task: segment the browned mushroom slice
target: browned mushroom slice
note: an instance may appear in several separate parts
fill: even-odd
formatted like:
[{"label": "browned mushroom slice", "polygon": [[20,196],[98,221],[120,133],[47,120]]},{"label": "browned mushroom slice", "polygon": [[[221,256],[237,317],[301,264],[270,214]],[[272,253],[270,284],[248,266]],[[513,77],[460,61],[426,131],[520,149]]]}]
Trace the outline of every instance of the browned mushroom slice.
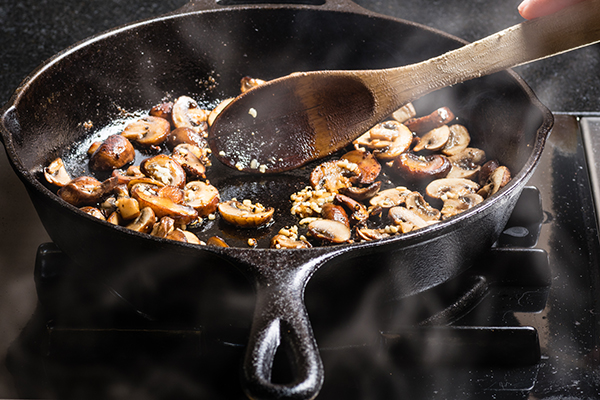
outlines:
[{"label": "browned mushroom slice", "polygon": [[181,96],[173,103],[172,116],[173,124],[176,128],[187,127],[195,130],[200,133],[204,132],[208,129],[207,122],[208,116],[210,112],[208,110],[202,109],[196,101],[190,97],[186,96]]},{"label": "browned mushroom slice", "polygon": [[120,197],[116,199],[115,204],[118,210],[120,216],[125,220],[129,220],[137,218],[140,214],[141,210],[140,209],[139,203],[136,199],[129,197]]},{"label": "browned mushroom slice", "polygon": [[94,178],[89,176],[81,176],[70,181],[69,183],[58,190],[58,195],[67,202],[75,206],[93,205],[99,202],[103,198],[109,195],[118,183],[117,178],[112,177],[103,182],[101,182]]},{"label": "browned mushroom slice", "polygon": [[171,131],[168,136],[166,142],[168,148],[172,150],[178,145],[183,144],[188,144],[197,146],[200,148],[207,148],[208,144],[206,140],[203,135],[199,133],[195,130],[187,127],[183,127],[181,128],[177,128]]},{"label": "browned mushroom slice", "polygon": [[308,226],[308,231],[311,236],[324,241],[337,244],[347,242],[351,239],[351,230],[341,222],[323,219],[318,219],[311,222]]},{"label": "browned mushroom slice", "polygon": [[402,232],[405,233],[428,226],[429,224],[415,212],[406,208],[402,206],[397,206],[390,209],[388,213],[389,218],[397,225],[401,227]]},{"label": "browned mushroom slice", "polygon": [[59,187],[62,187],[69,183],[72,179],[67,171],[63,161],[61,158],[57,158],[44,168],[44,175],[46,180],[50,183]]},{"label": "browned mushroom slice", "polygon": [[140,165],[140,170],[147,176],[164,184],[183,188],[186,181],[186,174],[180,164],[167,155],[163,154],[160,154],[144,160]]},{"label": "browned mushroom slice", "polygon": [[380,192],[377,195],[370,199],[369,203],[373,207],[389,208],[400,205],[404,203],[407,195],[412,192],[410,190],[404,187],[396,187],[398,188],[387,189]]},{"label": "browned mushroom slice", "polygon": [[106,219],[102,211],[95,207],[89,206],[85,206],[80,208],[80,210],[92,216],[101,220],[106,220]]},{"label": "browned mushroom slice", "polygon": [[444,154],[448,156],[452,156],[460,153],[467,148],[470,143],[470,136],[467,128],[462,125],[458,124],[454,124],[449,126],[450,135],[447,142],[441,151]]},{"label": "browned mushroom slice", "polygon": [[376,195],[379,191],[381,186],[381,181],[377,181],[366,187],[357,187],[353,186],[339,189],[339,193],[340,193],[352,198],[358,201],[363,201],[371,198]]},{"label": "browned mushroom slice", "polygon": [[221,216],[226,222],[241,228],[258,228],[268,225],[272,220],[274,209],[270,207],[266,208],[259,203],[253,204],[248,200],[244,200],[244,202],[240,202],[236,200],[232,200],[218,204],[218,209]]},{"label": "browned mushroom slice", "polygon": [[141,208],[150,207],[159,219],[164,216],[168,216],[180,223],[184,224],[188,224],[197,220],[198,214],[196,210],[189,206],[178,204],[166,197],[160,197],[159,192],[160,188],[154,185],[146,183],[137,183],[131,187],[131,196],[139,202]]},{"label": "browned mushroom slice", "polygon": [[263,79],[254,78],[247,76],[246,76],[241,79],[240,85],[240,89],[241,93],[244,93],[249,90],[255,87],[265,83],[267,81],[261,80]]},{"label": "browned mushroom slice", "polygon": [[479,172],[479,183],[482,187],[483,186],[485,185],[488,179],[494,170],[500,166],[499,162],[496,160],[489,160],[481,166],[481,168]]},{"label": "browned mushroom slice", "polygon": [[454,198],[449,198],[445,200],[441,211],[442,219],[447,219],[471,208],[480,203],[484,200],[483,197],[478,194],[474,193],[470,193]]},{"label": "browned mushroom slice", "polygon": [[150,116],[162,118],[170,122],[170,124],[172,120],[172,116],[173,102],[163,102],[152,107],[149,113]]},{"label": "browned mushroom slice", "polygon": [[219,103],[210,113],[207,120],[209,126],[213,126],[212,125],[217,117],[224,108],[235,99],[233,98],[228,98]]},{"label": "browned mushroom slice", "polygon": [[229,245],[225,242],[226,241],[218,236],[211,236],[206,242],[206,244],[209,246],[220,247],[229,247]]},{"label": "browned mushroom slice", "polygon": [[185,195],[183,190],[178,187],[169,185],[164,186],[157,189],[157,195],[160,197],[167,198],[175,203],[179,204],[183,204]]},{"label": "browned mushroom slice", "polygon": [[335,198],[336,202],[342,204],[345,208],[351,212],[351,220],[353,224],[361,223],[365,221],[369,218],[369,214],[367,210],[364,205],[349,197],[341,194],[337,194]]},{"label": "browned mushroom slice", "polygon": [[357,228],[356,232],[359,238],[366,241],[381,240],[392,236],[394,234],[389,232],[384,229],[375,229],[362,227],[358,229]]},{"label": "browned mushroom slice", "polygon": [[90,156],[101,146],[103,142],[101,141],[94,141],[90,146],[87,151],[87,155]]},{"label": "browned mushroom slice", "polygon": [[392,114],[392,118],[402,123],[414,117],[415,117],[416,113],[415,109],[412,103],[408,103],[397,110]]},{"label": "browned mushroom slice", "polygon": [[350,225],[348,216],[346,212],[342,206],[331,203],[328,203],[323,205],[321,214],[324,219],[332,220],[340,222],[349,227]]},{"label": "browned mushroom slice", "polygon": [[316,167],[311,173],[310,178],[311,185],[316,189],[324,189],[329,192],[333,193],[337,193],[340,188],[351,186],[355,182],[359,181],[361,176],[361,171],[357,164],[354,163],[347,160],[334,160],[325,162]]},{"label": "browned mushroom slice", "polygon": [[195,209],[198,213],[200,217],[204,217],[216,212],[220,199],[218,190],[213,186],[201,181],[191,181],[186,184],[184,188],[184,200],[185,204]]},{"label": "browned mushroom slice", "polygon": [[412,182],[424,179],[439,178],[446,176],[452,168],[450,160],[445,156],[438,154],[433,154],[425,156],[420,155],[410,152],[405,152],[395,159],[392,165],[392,171],[409,182]]},{"label": "browned mushroom slice", "polygon": [[91,156],[89,161],[90,169],[94,171],[108,171],[123,167],[125,165],[131,162],[135,159],[135,151],[133,146],[128,139],[120,135],[111,135],[99,146]]},{"label": "browned mushroom slice", "polygon": [[[176,231],[178,235],[182,234],[187,242],[188,243],[200,245],[204,245],[207,243],[205,243],[198,238],[195,234],[189,231],[185,230],[181,230],[180,228],[176,228],[175,233]],[[172,239],[171,235],[167,238]]]},{"label": "browned mushroom slice", "polygon": [[169,234],[175,230],[175,220],[166,216],[161,218],[158,222],[154,224],[150,235],[158,237],[166,238]]},{"label": "browned mushroom slice", "polygon": [[194,147],[201,152],[201,150],[196,146],[185,144],[180,144],[174,148],[171,157],[183,168],[185,172],[193,178],[206,178],[205,171],[206,173],[206,168],[202,161],[196,156],[196,152],[192,150]]},{"label": "browned mushroom slice", "polygon": [[484,151],[476,148],[468,148],[453,156],[449,157],[452,167],[446,178],[465,178],[470,179],[474,178],[481,168],[481,164],[485,161],[486,156]]},{"label": "browned mushroom slice", "polygon": [[429,204],[423,197],[419,192],[414,191],[407,195],[405,202],[406,208],[414,212],[419,216],[426,221],[439,221],[441,214],[439,210],[429,205]]},{"label": "browned mushroom slice", "polygon": [[359,183],[362,184],[372,184],[381,172],[381,165],[373,154],[367,151],[353,150],[343,155],[341,158],[357,164],[361,172]]},{"label": "browned mushroom slice", "polygon": [[413,140],[413,135],[407,127],[395,120],[389,120],[381,123],[372,128],[364,135],[354,141],[355,147],[364,146],[373,149],[376,157],[381,160],[391,160],[408,150]]},{"label": "browned mushroom slice", "polygon": [[108,222],[114,225],[122,225],[123,221],[118,212],[116,211],[114,212],[112,212],[107,219],[107,223]]},{"label": "browned mushroom slice", "polygon": [[129,229],[139,232],[144,233],[150,233],[153,227],[156,222],[156,217],[154,211],[149,207],[144,207],[141,211],[139,216],[133,222],[126,226]]},{"label": "browned mushroom slice", "polygon": [[127,125],[121,134],[124,137],[142,146],[150,147],[151,146],[158,146],[166,140],[170,132],[170,125],[169,121],[163,118],[151,116],[145,116],[138,120]]},{"label": "browned mushroom slice", "polygon": [[437,151],[441,149],[445,146],[449,139],[450,135],[450,130],[447,125],[443,125],[428,132],[421,137],[419,142],[414,146],[413,151],[417,152],[423,150]]},{"label": "browned mushroom slice", "polygon": [[511,176],[510,172],[508,168],[504,166],[500,166],[493,171],[490,175],[485,184],[478,192],[478,194],[485,198],[489,197],[497,192],[503,187],[511,180]]},{"label": "browned mushroom slice", "polygon": [[445,200],[449,198],[456,198],[470,193],[474,193],[479,189],[479,185],[475,182],[471,180],[462,178],[441,178],[433,181],[427,185],[426,190],[427,195],[434,198]]},{"label": "browned mushroom slice", "polygon": [[120,169],[116,169],[112,172],[112,176],[117,177],[120,184],[127,184],[133,180],[143,178],[146,176],[140,170],[139,166],[130,166],[124,171]]},{"label": "browned mushroom slice", "polygon": [[404,123],[410,131],[414,132],[418,135],[421,135],[441,126],[449,123],[456,118],[450,109],[446,107],[442,107],[429,114],[429,115],[417,118],[413,118],[404,122]]}]

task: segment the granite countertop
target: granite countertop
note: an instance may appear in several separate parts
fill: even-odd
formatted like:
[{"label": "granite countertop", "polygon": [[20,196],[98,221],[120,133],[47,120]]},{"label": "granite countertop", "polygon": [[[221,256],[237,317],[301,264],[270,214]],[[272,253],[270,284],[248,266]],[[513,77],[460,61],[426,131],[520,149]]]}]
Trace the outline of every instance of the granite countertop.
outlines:
[{"label": "granite countertop", "polygon": [[[137,20],[154,17],[174,10],[186,4],[188,0],[91,0],[86,2],[71,0],[19,0],[11,2],[0,2],[0,106],[6,103],[21,81],[42,62],[63,49],[96,33]],[[23,187],[9,166],[4,151],[0,151],[0,183],[3,189],[0,193],[0,251],[0,313],[3,317],[0,327],[0,359],[4,359],[7,347],[14,340],[33,313],[37,299],[32,274],[37,246],[48,239]],[[519,0],[504,1],[474,0],[356,0],[358,4],[372,11],[421,23],[447,32],[469,41],[475,40],[522,21],[516,10]],[[600,110],[600,47],[596,45],[516,69],[545,105],[553,111],[596,113]],[[0,362],[0,398],[15,398],[16,394],[9,374]]]}]

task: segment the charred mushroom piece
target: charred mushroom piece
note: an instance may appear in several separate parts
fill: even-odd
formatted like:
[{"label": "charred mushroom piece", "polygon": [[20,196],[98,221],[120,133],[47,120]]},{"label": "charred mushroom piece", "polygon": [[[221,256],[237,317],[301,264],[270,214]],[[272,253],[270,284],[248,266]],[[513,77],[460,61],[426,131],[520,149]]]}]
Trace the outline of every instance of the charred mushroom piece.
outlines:
[{"label": "charred mushroom piece", "polygon": [[167,155],[163,154],[160,154],[144,160],[140,165],[140,169],[142,173],[151,178],[163,183],[165,185],[170,185],[182,188],[184,187],[186,180],[186,174],[180,164]]},{"label": "charred mushroom piece", "polygon": [[429,204],[423,197],[419,192],[414,191],[406,196],[405,204],[406,208],[414,212],[424,220],[429,222],[434,221],[439,221],[441,214],[439,210],[429,205]]},{"label": "charred mushroom piece", "polygon": [[184,200],[185,204],[195,209],[200,217],[204,217],[216,212],[220,199],[218,190],[213,186],[201,181],[191,181],[184,186]]},{"label": "charred mushroom piece", "polygon": [[212,125],[217,117],[224,108],[235,99],[233,98],[228,98],[219,103],[210,113],[207,120],[209,126],[213,126]]},{"label": "charred mushroom piece", "polygon": [[61,158],[57,158],[44,168],[44,175],[46,180],[50,183],[59,187],[62,187],[68,184],[72,179],[67,171],[63,161]]},{"label": "charred mushroom piece", "polygon": [[442,107],[429,114],[429,115],[417,118],[413,118],[404,122],[407,128],[418,135],[421,135],[432,130],[444,125],[448,124],[456,118],[450,109],[446,107]]},{"label": "charred mushroom piece", "polygon": [[470,179],[474,178],[481,168],[481,164],[485,161],[486,156],[484,151],[476,148],[468,148],[453,156],[449,157],[452,167],[446,178],[465,178]]},{"label": "charred mushroom piece", "polygon": [[102,211],[95,207],[89,206],[85,206],[80,208],[80,210],[92,216],[101,220],[107,220],[102,212]]},{"label": "charred mushroom piece", "polygon": [[391,220],[397,225],[401,227],[402,233],[412,232],[413,230],[423,228],[429,225],[424,219],[420,217],[417,213],[402,206],[397,206],[390,209],[388,215]]},{"label": "charred mushroom piece", "polygon": [[414,146],[413,151],[417,152],[423,150],[437,151],[441,149],[445,146],[449,139],[450,135],[450,130],[447,125],[443,125],[428,132],[420,138],[419,142]]},{"label": "charred mushroom piece", "polygon": [[199,133],[195,130],[188,127],[180,127],[182,128],[177,128],[170,132],[167,138],[166,142],[168,149],[173,150],[177,145],[184,144],[188,144],[196,146],[200,148],[207,148],[208,144],[204,136]]},{"label": "charred mushroom piece", "polygon": [[328,192],[337,193],[340,188],[351,186],[354,183],[359,181],[361,176],[361,171],[357,164],[344,159],[345,160],[328,161],[323,163],[318,166],[311,172],[310,179],[311,184],[316,190],[324,189]]},{"label": "charred mushroom piece", "polygon": [[457,198],[449,198],[445,200],[441,211],[442,219],[444,220],[456,215],[471,208],[480,203],[484,200],[483,197],[478,194],[474,193],[470,193],[468,194],[462,195]]},{"label": "charred mushroom piece", "polygon": [[129,229],[139,232],[144,233],[150,233],[153,227],[156,222],[156,217],[154,211],[150,207],[146,207],[141,210],[139,217],[130,224],[126,226]]},{"label": "charred mushroom piece", "polygon": [[448,156],[452,156],[460,153],[466,149],[470,143],[470,136],[467,128],[462,125],[458,124],[454,124],[449,126],[450,135],[447,142],[441,151],[444,154]]},{"label": "charred mushroom piece", "polygon": [[373,207],[389,208],[400,205],[404,203],[407,195],[411,193],[411,191],[404,187],[395,187],[397,188],[387,189],[380,192],[377,195],[370,199],[370,205]]},{"label": "charred mushroom piece", "polygon": [[244,93],[249,90],[255,87],[265,83],[266,81],[256,78],[252,78],[248,76],[246,76],[241,79],[240,85],[240,89],[241,93]]},{"label": "charred mushroom piece", "polygon": [[161,145],[167,138],[170,132],[170,125],[169,121],[163,118],[151,116],[146,116],[138,120],[127,125],[120,135],[142,146],[148,147]]},{"label": "charred mushroom piece", "polygon": [[367,151],[353,150],[343,155],[341,158],[357,164],[361,172],[359,183],[362,184],[372,184],[381,172],[381,165],[373,154]]},{"label": "charred mushroom piece", "polygon": [[487,180],[486,183],[477,193],[486,199],[496,193],[503,187],[511,180],[511,176],[510,172],[508,168],[504,166],[500,166],[493,171]]},{"label": "charred mushroom piece", "polygon": [[326,242],[338,244],[348,242],[351,237],[351,230],[341,222],[323,219],[318,219],[311,222],[308,226],[308,231],[310,235],[318,239]]},{"label": "charred mushroom piece", "polygon": [[462,178],[441,178],[433,181],[427,185],[426,190],[427,195],[433,198],[445,200],[449,198],[457,198],[467,194],[474,193],[479,189],[479,185],[475,182],[471,180]]},{"label": "charred mushroom piece", "polygon": [[250,200],[245,200],[242,202],[235,200],[232,200],[218,204],[218,209],[221,216],[225,221],[235,226],[243,228],[259,228],[268,225],[272,220],[274,209],[270,207],[266,208],[259,203],[253,204]]},{"label": "charred mushroom piece", "polygon": [[59,189],[58,194],[65,201],[75,206],[94,205],[99,202],[105,197],[107,197],[118,184],[117,178],[112,177],[103,182],[101,182],[94,178],[89,176],[82,176],[72,180],[66,185]]},{"label": "charred mushroom piece", "polygon": [[188,127],[200,133],[206,132],[208,127],[207,120],[210,112],[208,110],[202,109],[196,101],[190,97],[186,96],[181,96],[173,103],[172,116],[173,124],[175,128]]},{"label": "charred mushroom piece", "polygon": [[154,212],[157,218],[161,218],[165,216],[169,216],[181,224],[189,224],[197,220],[198,214],[196,210],[188,206],[175,203],[170,199],[159,195],[160,187],[146,183],[137,183],[131,187],[131,196],[137,200],[142,208],[150,207]]},{"label": "charred mushroom piece", "polygon": [[332,220],[337,221],[342,223],[348,227],[350,226],[349,218],[346,212],[342,206],[331,203],[326,203],[328,204],[323,205],[321,214],[324,219]]},{"label": "charred mushroom piece", "polygon": [[[198,147],[188,144],[180,144],[174,148],[171,157],[175,161],[182,167],[187,174],[193,178],[206,178],[206,168],[202,161],[195,154],[202,151]],[[194,146],[198,150],[194,151]]]},{"label": "charred mushroom piece", "polygon": [[94,171],[108,171],[120,168],[131,162],[135,159],[135,151],[133,146],[128,139],[120,135],[111,135],[97,148],[91,156],[89,161],[90,169]]},{"label": "charred mushroom piece", "polygon": [[438,154],[433,154],[425,156],[416,154],[411,152],[405,152],[395,159],[392,165],[392,171],[397,175],[410,182],[420,181],[419,180],[444,177],[448,174],[452,167],[450,160],[445,156]]},{"label": "charred mushroom piece", "polygon": [[340,193],[352,198],[358,201],[363,201],[371,198],[376,195],[379,191],[381,186],[381,181],[377,181],[366,187],[357,187],[353,186],[339,189],[339,193]]},{"label": "charred mushroom piece", "polygon": [[392,114],[392,118],[401,123],[403,123],[408,120],[416,116],[416,112],[414,107],[412,103],[408,103],[397,110]]}]

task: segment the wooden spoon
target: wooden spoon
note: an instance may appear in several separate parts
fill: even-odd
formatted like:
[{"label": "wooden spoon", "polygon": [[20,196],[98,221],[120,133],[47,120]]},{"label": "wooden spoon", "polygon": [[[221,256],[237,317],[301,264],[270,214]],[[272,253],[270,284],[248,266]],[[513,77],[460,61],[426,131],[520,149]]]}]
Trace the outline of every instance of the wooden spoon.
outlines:
[{"label": "wooden spoon", "polygon": [[250,172],[274,173],[289,170],[337,151],[405,104],[435,90],[598,42],[600,38],[600,0],[587,0],[551,15],[524,22],[453,51],[420,63],[391,69],[351,71],[322,71],[298,73],[270,81],[246,92],[238,97],[225,108],[211,127],[208,140],[214,155],[226,165]]}]

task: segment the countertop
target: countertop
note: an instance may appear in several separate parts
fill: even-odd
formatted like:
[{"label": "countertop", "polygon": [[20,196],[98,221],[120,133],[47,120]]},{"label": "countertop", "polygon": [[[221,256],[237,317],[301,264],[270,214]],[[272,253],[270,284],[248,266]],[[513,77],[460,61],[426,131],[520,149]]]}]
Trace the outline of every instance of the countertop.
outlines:
[{"label": "countertop", "polygon": [[[138,0],[95,0],[83,2],[72,0],[23,0],[15,1],[2,0],[0,6],[0,104],[6,103],[21,81],[42,62],[61,50],[93,34],[133,21],[157,16],[174,10],[186,4],[187,0],[163,0],[159,2]],[[6,349],[29,319],[34,310],[36,302],[33,271],[36,250],[39,244],[49,240],[40,223],[23,187],[10,168],[4,150],[0,154],[0,210],[0,316],[0,359],[4,359]],[[522,21],[516,10],[519,0],[505,1],[475,0],[401,0],[358,0],[358,4],[372,11],[417,22],[434,27],[470,41],[475,40]],[[538,96],[543,103],[553,111],[596,114],[600,107],[600,46],[596,45],[516,69]],[[17,397],[12,382],[3,365],[0,365],[0,398]]]}]

